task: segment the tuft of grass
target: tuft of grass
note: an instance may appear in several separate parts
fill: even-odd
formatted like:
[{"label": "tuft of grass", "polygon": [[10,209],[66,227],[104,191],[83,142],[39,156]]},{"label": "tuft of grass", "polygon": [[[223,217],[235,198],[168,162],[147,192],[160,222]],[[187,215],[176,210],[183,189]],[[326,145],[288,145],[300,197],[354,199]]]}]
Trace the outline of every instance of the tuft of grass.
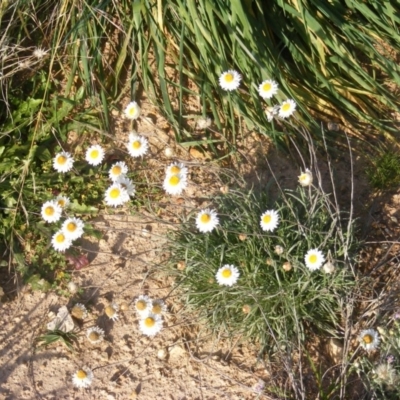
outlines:
[{"label": "tuft of grass", "polygon": [[395,151],[388,149],[383,149],[382,151],[370,160],[370,166],[366,170],[367,177],[373,189],[378,190],[390,190],[388,189],[396,190],[400,184],[400,155]]},{"label": "tuft of grass", "polygon": [[[246,126],[272,138],[276,143],[285,144],[285,131],[291,127],[282,121],[274,124],[268,123],[264,111],[266,107],[276,105],[288,98],[295,99],[299,109],[295,124],[312,124],[315,116],[336,122],[340,121],[364,139],[364,134],[357,133],[357,128],[368,122],[378,130],[394,132],[389,111],[397,110],[398,102],[394,87],[400,86],[400,70],[395,57],[400,51],[400,37],[398,29],[400,8],[396,2],[390,1],[379,4],[375,1],[360,2],[355,0],[348,1],[344,4],[337,2],[327,4],[317,1],[285,1],[239,0],[228,2],[224,0],[190,2],[175,0],[165,3],[146,0],[133,18],[136,43],[139,49],[140,79],[147,93],[160,107],[175,129],[177,141],[192,142],[193,129],[184,122],[194,113],[213,116],[218,136],[207,130],[208,136],[197,143],[207,145],[211,139],[223,144],[226,152],[234,152],[236,138],[240,137],[239,125],[244,122]],[[232,93],[226,93],[219,87],[218,76],[228,69],[235,69],[243,75],[243,81],[239,90]],[[256,89],[264,79],[276,79],[280,89],[277,97],[263,102]],[[313,134],[316,139],[321,139],[317,129]]]},{"label": "tuft of grass", "polygon": [[[168,247],[172,255],[168,268],[176,277],[176,283],[187,306],[206,320],[208,325],[218,332],[222,331],[228,334],[240,334],[259,342],[262,348],[271,353],[290,347],[298,339],[304,341],[308,332],[315,330],[335,337],[341,325],[341,305],[345,296],[355,284],[353,273],[347,258],[355,244],[353,234],[342,229],[346,216],[338,214],[330,202],[329,197],[317,188],[300,188],[294,191],[286,190],[279,199],[273,202],[267,190],[258,192],[241,188],[215,198],[213,204],[220,218],[220,226],[210,233],[202,234],[194,228],[195,213],[191,213],[178,231],[172,232]],[[317,247],[335,267],[335,271],[330,275],[322,270],[312,271],[305,266],[304,257],[307,251]],[[223,264],[233,264],[239,269],[240,275],[238,282],[231,287],[220,286],[215,279],[216,272]],[[260,227],[260,214],[269,209],[275,209],[280,215],[279,227],[272,232],[263,232]],[[282,246],[282,254],[277,254],[276,246]]]}]

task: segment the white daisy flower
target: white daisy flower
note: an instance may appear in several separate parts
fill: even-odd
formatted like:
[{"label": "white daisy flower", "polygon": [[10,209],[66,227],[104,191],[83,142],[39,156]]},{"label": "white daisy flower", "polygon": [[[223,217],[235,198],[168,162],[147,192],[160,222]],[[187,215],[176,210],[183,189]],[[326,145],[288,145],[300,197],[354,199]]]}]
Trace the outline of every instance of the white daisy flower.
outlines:
[{"label": "white daisy flower", "polygon": [[164,301],[160,299],[157,299],[152,301],[152,305],[151,312],[153,314],[160,315],[166,312],[168,310]]},{"label": "white daisy flower", "polygon": [[72,240],[68,238],[62,230],[57,231],[52,237],[51,242],[53,247],[56,251],[63,252],[67,249],[72,245]]},{"label": "white daisy flower", "polygon": [[236,90],[240,85],[241,80],[242,78],[240,74],[237,71],[233,70],[229,70],[227,71],[222,73],[220,77],[219,78],[219,83],[222,89],[229,91]]},{"label": "white daisy flower", "polygon": [[278,113],[279,117],[284,118],[286,118],[292,115],[294,112],[296,108],[296,104],[293,99],[288,99],[285,101],[280,105]]},{"label": "white daisy flower", "polygon": [[366,329],[368,330],[363,330],[360,334],[358,338],[360,342],[360,344],[365,350],[370,351],[375,349],[379,346],[380,340],[379,336],[377,331],[373,329]]},{"label": "white daisy flower", "polygon": [[84,368],[80,369],[73,374],[72,379],[74,385],[79,388],[86,388],[90,386],[92,382],[94,376],[92,370],[86,367],[82,367]]},{"label": "white daisy flower", "polygon": [[70,199],[67,197],[62,195],[58,195],[55,200],[59,206],[63,209],[67,208],[70,203]]},{"label": "white daisy flower", "polygon": [[304,173],[302,172],[300,176],[298,178],[298,182],[299,182],[301,186],[306,187],[311,185],[313,181],[313,177],[312,172],[308,169],[306,169]]},{"label": "white daisy flower", "polygon": [[135,186],[132,181],[128,177],[124,176],[121,176],[114,182],[121,185],[127,192],[129,196],[133,197],[135,194]]},{"label": "white daisy flower", "polygon": [[120,176],[124,176],[128,172],[128,168],[125,162],[121,161],[120,162],[116,162],[116,163],[112,165],[109,171],[109,176],[112,181],[115,182]]},{"label": "white daisy flower", "polygon": [[152,301],[147,295],[140,295],[135,301],[135,302],[134,306],[137,313],[141,318],[145,318],[146,316],[150,314],[151,311],[153,306]]},{"label": "white daisy flower", "polygon": [[64,173],[69,171],[72,169],[74,161],[73,158],[70,153],[66,152],[62,152],[58,153],[53,160],[53,168],[58,172]]},{"label": "white daisy flower", "polygon": [[129,201],[129,195],[126,189],[122,187],[122,185],[118,183],[114,183],[106,190],[105,195],[105,201],[107,205],[115,207],[122,205],[127,202]]},{"label": "white daisy flower", "polygon": [[71,310],[71,315],[76,318],[80,320],[84,320],[87,317],[88,313],[86,307],[81,303],[76,303]]},{"label": "white daisy flower", "polygon": [[219,223],[219,219],[215,210],[207,209],[203,210],[202,210],[197,214],[196,219],[196,226],[199,230],[199,231],[204,233],[209,232],[211,232]]},{"label": "white daisy flower", "polygon": [[141,319],[139,323],[139,327],[142,333],[146,335],[151,337],[156,335],[159,331],[160,332],[163,326],[163,321],[161,316],[156,314],[150,313],[145,318]]},{"label": "white daisy flower", "polygon": [[61,218],[62,210],[62,209],[55,200],[45,202],[42,206],[41,213],[42,218],[47,222],[52,223],[52,222],[56,222]]},{"label": "white daisy flower", "polygon": [[112,303],[105,308],[105,313],[110,319],[114,321],[118,320],[119,317],[118,312],[119,308],[117,304],[116,303]]},{"label": "white daisy flower", "polygon": [[271,231],[271,232],[276,229],[279,223],[279,217],[280,219],[278,212],[274,210],[268,210],[261,215],[261,218],[260,225],[263,231]]},{"label": "white daisy flower", "polygon": [[265,80],[260,84],[258,89],[260,96],[264,99],[268,99],[274,96],[278,91],[278,84],[276,81],[272,80]]},{"label": "white daisy flower", "polygon": [[127,144],[127,148],[129,153],[132,157],[138,157],[142,156],[146,154],[149,148],[148,141],[145,137],[137,135],[136,133],[130,133],[129,136],[129,140]]},{"label": "white daisy flower", "polygon": [[163,187],[165,191],[169,194],[174,195],[180,195],[182,192],[187,186],[187,179],[186,175],[180,173],[175,175],[166,176],[164,180]]},{"label": "white daisy flower", "polygon": [[234,285],[237,281],[240,275],[238,268],[233,265],[230,265],[226,264],[219,269],[216,274],[216,279],[219,285],[223,285],[230,286]]},{"label": "white daisy flower", "polygon": [[186,168],[183,163],[178,163],[176,162],[171,164],[166,168],[166,176],[168,176],[180,174],[187,176],[188,172],[187,166]]},{"label": "white daisy flower", "polygon": [[77,218],[69,218],[64,221],[64,222],[61,229],[65,235],[66,239],[74,240],[79,238],[83,235],[84,231],[83,229],[84,227],[84,223],[81,219]]},{"label": "white daisy flower", "polygon": [[320,269],[323,264],[325,260],[325,258],[323,254],[320,250],[316,249],[311,249],[306,253],[305,258],[305,263],[306,267],[312,271],[319,269]]},{"label": "white daisy flower", "polygon": [[95,166],[99,165],[103,161],[105,153],[103,148],[99,145],[92,145],[87,149],[85,158],[87,162],[91,165]]},{"label": "white daisy flower", "polygon": [[140,107],[136,101],[131,101],[127,106],[124,111],[125,117],[131,120],[135,120],[136,119],[140,116],[141,112],[141,108]]},{"label": "white daisy flower", "polygon": [[86,336],[91,343],[94,344],[100,343],[104,338],[104,330],[99,327],[95,326],[90,328],[86,331]]}]

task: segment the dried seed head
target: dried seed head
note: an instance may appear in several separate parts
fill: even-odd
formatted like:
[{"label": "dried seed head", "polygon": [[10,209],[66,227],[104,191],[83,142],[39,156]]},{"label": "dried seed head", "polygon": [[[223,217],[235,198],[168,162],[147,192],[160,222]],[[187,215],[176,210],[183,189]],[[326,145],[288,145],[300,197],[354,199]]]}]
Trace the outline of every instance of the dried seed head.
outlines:
[{"label": "dried seed head", "polygon": [[229,191],[229,187],[226,185],[225,185],[221,187],[220,190],[223,194],[227,194]]},{"label": "dried seed head", "polygon": [[245,304],[244,306],[243,304],[242,310],[244,314],[249,314],[251,310],[251,306],[247,304]]},{"label": "dried seed head", "polygon": [[71,315],[76,318],[81,320],[85,319],[87,315],[87,311],[85,306],[82,304],[78,303],[72,308],[71,313]]},{"label": "dried seed head", "polygon": [[129,306],[127,302],[125,301],[124,301],[120,304],[120,308],[123,312],[124,311],[128,310]]},{"label": "dried seed head", "polygon": [[67,286],[68,289],[71,294],[73,294],[77,293],[77,292],[79,288],[77,284],[75,282],[71,281],[70,281]]},{"label": "dried seed head", "polygon": [[291,263],[287,261],[287,262],[284,263],[282,267],[285,271],[289,271],[293,268],[292,267]]},{"label": "dried seed head", "polygon": [[332,274],[335,270],[335,265],[329,261],[325,263],[322,268],[323,271],[328,274]]},{"label": "dried seed head", "polygon": [[212,122],[211,118],[207,118],[209,117],[205,118],[199,118],[197,121],[196,125],[196,129],[201,130],[203,130],[208,128],[211,126]]},{"label": "dried seed head", "polygon": [[284,250],[284,248],[282,246],[278,245],[276,245],[274,250],[277,255],[279,255],[283,254]]},{"label": "dried seed head", "polygon": [[186,266],[185,262],[183,261],[179,261],[177,264],[177,268],[180,270],[184,270]]}]

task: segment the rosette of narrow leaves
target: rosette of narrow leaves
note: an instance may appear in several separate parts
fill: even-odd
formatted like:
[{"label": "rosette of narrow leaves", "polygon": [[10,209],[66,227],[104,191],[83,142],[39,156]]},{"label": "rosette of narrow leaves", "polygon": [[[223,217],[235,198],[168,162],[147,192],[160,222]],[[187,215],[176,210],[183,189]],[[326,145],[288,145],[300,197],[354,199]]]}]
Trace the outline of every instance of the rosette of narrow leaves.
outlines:
[{"label": "rosette of narrow leaves", "polygon": [[[312,192],[300,187],[297,191],[286,191],[281,198],[272,204],[266,192],[257,193],[253,191],[232,191],[215,199],[213,206],[218,212],[221,224],[210,233],[204,234],[196,231],[192,217],[182,224],[181,229],[172,233],[173,237],[168,245],[173,254],[170,265],[187,306],[197,311],[214,329],[236,334],[240,333],[258,341],[268,349],[273,350],[292,340],[304,339],[306,328],[332,334],[340,325],[341,303],[346,293],[354,284],[353,276],[344,255],[349,253],[346,242],[347,234],[342,230],[338,214],[334,213],[327,196],[317,191]],[[304,265],[304,257],[308,249],[319,247],[338,266],[334,274],[327,274],[321,270],[311,271]],[[240,276],[236,283],[229,287],[220,286],[215,279],[216,272],[224,263],[237,266]],[[274,207],[280,215],[279,227],[273,232],[263,232],[259,224],[260,216],[268,207]],[[185,269],[176,270],[177,262],[184,262]],[[278,245],[283,247],[283,253],[277,254],[275,249]]]}]

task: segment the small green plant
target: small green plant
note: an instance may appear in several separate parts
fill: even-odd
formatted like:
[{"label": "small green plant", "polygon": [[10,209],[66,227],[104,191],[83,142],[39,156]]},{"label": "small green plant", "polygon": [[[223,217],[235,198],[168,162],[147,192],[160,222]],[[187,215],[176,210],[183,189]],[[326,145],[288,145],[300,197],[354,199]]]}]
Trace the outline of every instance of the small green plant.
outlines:
[{"label": "small green plant", "polygon": [[399,314],[395,314],[394,318],[389,319],[378,328],[379,334],[379,343],[376,347],[373,352],[364,351],[362,355],[353,363],[352,370],[357,372],[364,384],[368,393],[374,396],[378,399],[393,400],[399,399],[400,395],[400,325]]},{"label": "small green plant", "polygon": [[395,190],[399,187],[400,183],[400,155],[392,150],[384,149],[377,156],[371,160],[371,165],[367,168],[366,173],[370,183],[373,188],[379,190],[391,189]]},{"label": "small green plant", "polygon": [[48,330],[45,334],[41,336],[36,338],[36,344],[38,349],[43,348],[41,347],[46,347],[56,342],[61,342],[68,349],[74,353],[74,343],[77,343],[77,335],[73,332],[67,332],[57,329],[54,330]]},{"label": "small green plant", "polygon": [[[290,345],[296,337],[304,340],[309,328],[334,335],[340,324],[341,309],[340,304],[344,296],[354,285],[353,273],[348,265],[349,255],[354,244],[352,232],[341,229],[345,215],[336,212],[330,201],[330,197],[314,187],[300,187],[294,191],[286,190],[278,200],[273,202],[266,189],[258,192],[241,188],[215,198],[213,204],[218,213],[220,225],[210,233],[200,233],[195,227],[195,214],[191,213],[180,229],[171,233],[173,239],[167,244],[172,254],[169,267],[175,275],[185,303],[207,321],[214,330],[243,335],[259,341],[265,349],[276,351]],[[263,231],[260,225],[261,217],[266,210],[275,210],[279,218],[278,226],[274,229]],[[231,286],[223,286],[218,275],[224,265],[234,266],[231,272],[238,277],[237,281],[231,281]]]}]

